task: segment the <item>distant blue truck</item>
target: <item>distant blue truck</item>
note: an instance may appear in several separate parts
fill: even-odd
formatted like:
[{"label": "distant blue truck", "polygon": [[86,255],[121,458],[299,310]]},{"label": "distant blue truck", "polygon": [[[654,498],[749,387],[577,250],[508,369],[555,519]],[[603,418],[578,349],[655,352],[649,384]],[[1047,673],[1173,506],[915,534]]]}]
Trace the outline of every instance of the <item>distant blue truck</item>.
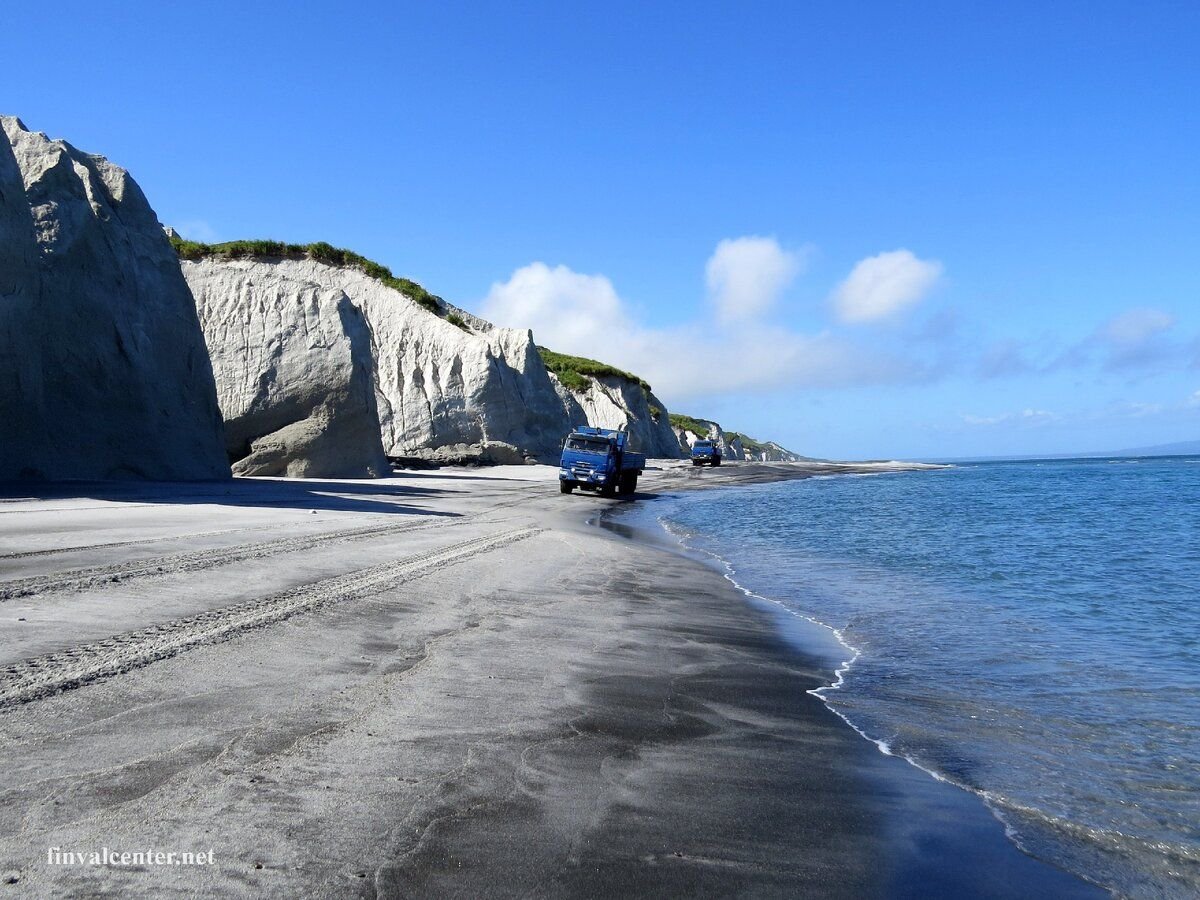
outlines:
[{"label": "distant blue truck", "polygon": [[721,465],[722,457],[722,451],[719,443],[711,440],[698,440],[692,445],[691,458],[693,466],[710,465],[714,467]]},{"label": "distant blue truck", "polygon": [[564,441],[559,475],[560,493],[569,494],[575,489],[598,491],[602,496],[631,495],[635,492],[638,478],[645,468],[646,456],[628,449],[628,433],[613,430],[590,427],[580,427],[573,430]]}]

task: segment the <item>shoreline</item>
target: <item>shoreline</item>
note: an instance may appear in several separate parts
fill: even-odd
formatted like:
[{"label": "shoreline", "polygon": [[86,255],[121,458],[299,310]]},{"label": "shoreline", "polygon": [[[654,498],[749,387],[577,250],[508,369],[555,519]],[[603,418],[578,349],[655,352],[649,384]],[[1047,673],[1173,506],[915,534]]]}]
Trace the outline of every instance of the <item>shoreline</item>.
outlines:
[{"label": "shoreline", "polygon": [[[552,472],[511,469],[403,474],[381,482],[250,480],[204,485],[51,486],[47,500],[10,500],[0,521],[0,586],[22,577],[35,591],[0,602],[5,641],[0,693],[27,674],[18,663],[35,656],[43,680],[67,659],[108,663],[112,671],[48,697],[0,709],[0,870],[33,896],[98,890],[388,896],[423,893],[578,896],[612,892],[814,894],[829,896],[995,895],[1001,880],[1010,895],[1102,896],[1096,888],[1021,853],[976,800],[878,752],[808,691],[828,682],[824,663],[803,653],[804,638],[769,608],[756,609],[718,572],[659,543],[633,541],[587,522],[622,504],[550,493]],[[216,863],[202,868],[54,868],[42,859],[47,846],[178,849],[208,841]],[[700,473],[648,472],[643,495],[769,478],[753,463]],[[124,565],[118,582],[61,584],[64,573]],[[182,650],[156,651],[146,625],[169,631]],[[230,627],[212,640],[188,630],[197,619]]]},{"label": "shoreline", "polygon": [[[847,672],[862,652],[847,642],[838,628],[794,610],[778,599],[762,595],[738,581],[733,564],[715,551],[690,546],[685,536],[673,532],[659,515],[653,522],[624,523],[618,533],[635,540],[638,532],[651,541],[659,531],[675,543],[677,552],[688,558],[707,558],[700,565],[711,564],[734,589],[751,614],[765,616],[798,656],[825,669],[825,682],[805,690],[863,744],[872,747],[887,763],[874,775],[886,782],[904,782],[900,790],[905,799],[899,808],[888,812],[897,818],[936,809],[939,821],[903,847],[891,847],[889,852],[902,858],[897,869],[907,872],[894,880],[883,892],[885,896],[1026,896],[1041,895],[1097,897],[1110,895],[1104,887],[1025,851],[1011,831],[1010,826],[979,792],[968,790],[905,756],[894,754],[886,742],[871,737],[831,703],[825,694],[840,687]],[[969,873],[946,871],[960,866],[963,860],[989,858],[986,876],[976,882]],[[1000,871],[1010,883],[1002,890],[988,882]],[[618,507],[607,512],[614,519],[638,517]],[[742,485],[768,483],[769,478],[741,481]],[[928,847],[942,845],[938,852],[929,857]],[[921,465],[911,469],[953,468]],[[1014,861],[1013,853],[1032,865]],[[883,472],[855,472],[846,474],[887,474]],[[823,473],[804,477],[829,477],[830,473]],[[907,764],[898,770],[893,763]],[[704,485],[719,490],[721,485]]]}]

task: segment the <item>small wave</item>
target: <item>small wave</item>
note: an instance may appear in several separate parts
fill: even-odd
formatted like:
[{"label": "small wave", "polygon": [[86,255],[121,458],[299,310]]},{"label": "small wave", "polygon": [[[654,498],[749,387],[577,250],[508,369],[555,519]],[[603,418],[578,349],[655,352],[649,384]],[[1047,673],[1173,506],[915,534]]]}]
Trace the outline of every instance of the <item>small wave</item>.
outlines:
[{"label": "small wave", "polygon": [[[847,652],[846,658],[835,667],[833,679],[830,684],[805,692],[823,701],[824,705],[863,738],[876,746],[885,756],[895,756],[889,741],[869,735],[861,727],[832,705],[825,693],[841,689],[845,683],[846,674],[861,655],[861,650],[850,643],[840,629],[814,617],[801,613],[779,600],[759,594],[740,584],[736,579],[736,570],[730,561],[713,551],[687,544],[683,529],[664,517],[659,517],[660,526],[685,548],[693,552],[700,552],[716,560],[724,569],[724,577],[743,595],[777,607],[789,615],[828,631]],[[940,781],[948,781],[939,773],[929,769],[907,756],[902,756],[906,761]],[[841,478],[846,476],[816,476]]]},{"label": "small wave", "polygon": [[[1120,896],[1144,896],[1194,898],[1200,879],[1200,848],[1171,842],[1146,840],[1121,831],[1082,824],[1014,800],[993,791],[975,791],[1003,825],[1010,840],[1027,854],[1047,859],[1078,873],[1093,883],[1115,890]],[[1122,859],[1127,865],[1113,864]],[[1020,819],[1019,827],[1013,822]]]},{"label": "small wave", "polygon": [[[828,631],[845,651],[844,658],[835,667],[831,683],[805,692],[817,698],[857,734],[874,745],[882,755],[899,758],[941,783],[950,785],[978,797],[1002,825],[1007,838],[1024,853],[1060,864],[1097,885],[1137,896],[1148,889],[1163,897],[1188,896],[1200,880],[1200,851],[1185,846],[1144,841],[1120,832],[1108,831],[1074,822],[1009,798],[997,792],[971,785],[940,771],[912,755],[896,748],[890,739],[873,736],[834,704],[837,692],[843,689],[853,666],[862,656],[862,650],[851,643],[840,628],[794,609],[780,600],[760,594],[739,583],[735,565],[717,552],[688,542],[700,534],[685,528],[663,516],[658,518],[659,525],[688,552],[703,554],[718,563],[724,577],[744,596],[776,607],[792,617]],[[1154,872],[1149,883],[1143,881],[1136,866],[1132,868],[1113,864],[1116,859],[1130,860],[1136,858]],[[1169,861],[1162,869],[1153,862],[1155,857]],[[1055,835],[1068,840],[1054,840]]]}]

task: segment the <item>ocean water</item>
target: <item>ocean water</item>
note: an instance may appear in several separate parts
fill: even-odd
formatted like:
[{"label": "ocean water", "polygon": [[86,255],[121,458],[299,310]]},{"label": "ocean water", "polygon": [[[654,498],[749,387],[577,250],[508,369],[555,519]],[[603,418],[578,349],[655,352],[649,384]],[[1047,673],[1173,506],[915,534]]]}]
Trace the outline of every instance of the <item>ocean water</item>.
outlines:
[{"label": "ocean water", "polygon": [[995,811],[1018,846],[1123,894],[1138,897],[1200,897],[1200,457],[963,464],[950,469],[860,477],[831,477],[680,495],[652,504],[651,511],[680,541],[719,560],[736,584],[835,631],[844,649],[835,683],[818,693],[829,706],[879,747],[977,795]]}]

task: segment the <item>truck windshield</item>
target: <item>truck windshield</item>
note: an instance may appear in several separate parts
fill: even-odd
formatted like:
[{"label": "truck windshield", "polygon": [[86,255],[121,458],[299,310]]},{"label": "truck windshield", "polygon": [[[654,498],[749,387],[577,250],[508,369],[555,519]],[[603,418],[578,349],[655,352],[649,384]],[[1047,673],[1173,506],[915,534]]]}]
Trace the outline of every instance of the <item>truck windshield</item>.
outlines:
[{"label": "truck windshield", "polygon": [[610,445],[608,441],[597,439],[593,439],[576,436],[571,436],[568,440],[567,445],[568,449],[588,452],[605,453],[608,451]]},{"label": "truck windshield", "polygon": [[711,449],[713,445],[711,441],[697,441],[692,449]]}]

